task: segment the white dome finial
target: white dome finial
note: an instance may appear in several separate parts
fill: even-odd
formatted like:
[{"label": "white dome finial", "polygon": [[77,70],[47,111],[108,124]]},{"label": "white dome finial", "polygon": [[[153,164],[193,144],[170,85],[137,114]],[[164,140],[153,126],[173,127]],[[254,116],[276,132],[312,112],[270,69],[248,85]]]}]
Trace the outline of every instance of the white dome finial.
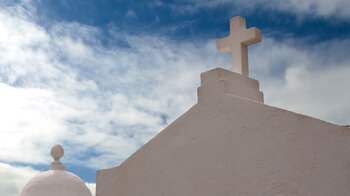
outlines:
[{"label": "white dome finial", "polygon": [[57,144],[52,147],[52,148],[50,153],[54,160],[50,167],[50,170],[39,174],[34,177],[26,184],[21,193],[20,196],[92,196],[90,191],[86,185],[79,177],[72,173],[65,171],[64,172],[65,168],[59,160],[64,155],[64,151],[61,145]]},{"label": "white dome finial", "polygon": [[63,147],[59,144],[54,145],[51,149],[51,151],[50,153],[54,160],[54,163],[53,161],[50,167],[50,170],[65,170],[65,166],[63,166],[63,165],[59,160],[62,156],[63,158],[64,152]]}]

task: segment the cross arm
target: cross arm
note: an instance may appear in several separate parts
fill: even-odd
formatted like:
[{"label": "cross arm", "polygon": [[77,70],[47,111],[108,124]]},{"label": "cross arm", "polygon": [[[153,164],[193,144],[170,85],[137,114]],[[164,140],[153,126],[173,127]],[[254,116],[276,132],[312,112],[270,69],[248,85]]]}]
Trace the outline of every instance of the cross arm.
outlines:
[{"label": "cross arm", "polygon": [[220,52],[226,53],[230,52],[231,48],[230,50],[230,37],[227,37],[217,40],[217,47]]},{"label": "cross arm", "polygon": [[252,44],[254,44],[261,41],[261,30],[255,27],[254,27],[247,29],[243,35],[242,43],[248,46]]}]

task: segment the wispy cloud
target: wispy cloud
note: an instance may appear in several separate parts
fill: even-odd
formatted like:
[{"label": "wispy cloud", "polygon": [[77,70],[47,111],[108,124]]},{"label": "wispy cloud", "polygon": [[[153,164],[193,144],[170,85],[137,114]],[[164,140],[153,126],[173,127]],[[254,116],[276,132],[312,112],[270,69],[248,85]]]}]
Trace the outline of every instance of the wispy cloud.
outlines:
[{"label": "wispy cloud", "polygon": [[176,10],[180,13],[196,12],[203,8],[216,8],[223,5],[229,5],[235,8],[231,11],[238,12],[250,12],[254,11],[258,9],[264,9],[294,14],[298,16],[298,17],[302,16],[315,17],[315,16],[322,17],[337,17],[343,19],[348,19],[350,16],[350,2],[346,0],[336,0],[332,1],[322,0],[287,0],[283,1],[275,0],[251,0],[253,1],[237,0],[234,1],[230,0],[191,0],[186,3],[178,4],[172,4],[171,7]]},{"label": "wispy cloud", "polygon": [[350,16],[350,2],[345,0],[325,1],[327,0],[309,0],[305,1],[301,0],[290,0],[286,1],[265,1],[259,4],[268,8],[279,10],[285,12],[290,12],[294,14],[301,14],[310,16],[317,15],[323,17],[330,17],[335,16],[341,18],[348,19]]},{"label": "wispy cloud", "polygon": [[303,40],[288,39],[282,42],[274,40],[270,38],[265,38],[261,44],[257,46],[250,54],[253,73],[260,81],[265,97],[266,103],[275,106],[280,107],[335,123],[346,124],[350,124],[350,120],[348,117],[350,113],[350,105],[347,100],[350,95],[350,78],[348,77],[350,73],[350,57],[346,55],[346,51],[350,50],[350,39],[342,40],[335,39],[308,46],[303,45]]},{"label": "wispy cloud", "polygon": [[1,194],[7,196],[18,196],[20,193],[25,184],[34,176],[38,174],[39,172],[29,167],[15,167],[8,164],[5,164],[0,162],[0,186]]},{"label": "wispy cloud", "polygon": [[125,38],[130,48],[107,47],[100,42],[102,35],[98,28],[74,23],[57,23],[47,30],[39,25],[30,17],[18,17],[8,12],[1,12],[1,29],[6,29],[2,32],[0,70],[1,91],[4,95],[1,99],[3,107],[9,109],[0,111],[0,116],[7,122],[2,127],[1,133],[5,136],[0,147],[5,150],[0,154],[2,160],[35,164],[46,163],[49,159],[46,151],[55,143],[63,143],[68,148],[66,156],[73,163],[81,163],[82,161],[90,167],[99,168],[110,167],[119,163],[196,102],[194,89],[199,85],[199,73],[223,60],[215,58],[215,43],[203,43],[199,46],[188,43],[174,43],[165,38],[146,35],[138,36],[127,35],[122,32],[111,32],[113,39]]}]

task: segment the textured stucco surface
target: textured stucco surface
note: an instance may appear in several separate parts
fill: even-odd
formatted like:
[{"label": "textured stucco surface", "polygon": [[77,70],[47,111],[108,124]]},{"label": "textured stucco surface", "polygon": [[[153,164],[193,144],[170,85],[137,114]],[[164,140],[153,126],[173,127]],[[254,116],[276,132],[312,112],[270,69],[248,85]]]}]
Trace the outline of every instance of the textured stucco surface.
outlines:
[{"label": "textured stucco surface", "polygon": [[92,196],[90,191],[85,184],[79,177],[72,173],[61,170],[50,170],[45,172],[41,173],[34,177],[26,184],[21,193],[20,196]]},{"label": "textured stucco surface", "polygon": [[[118,167],[97,171],[97,196],[113,196],[117,195],[130,196],[180,196],[211,196],[216,195],[258,196],[348,196],[350,192],[350,128],[335,125],[316,119],[266,105],[258,101],[252,101],[239,94],[235,96],[230,93],[230,89],[226,89],[212,93],[201,93],[199,87],[199,102],[165,129]],[[202,81],[202,85],[207,82],[222,86],[229,81],[219,76],[219,80]],[[223,70],[211,70],[214,75]]]}]

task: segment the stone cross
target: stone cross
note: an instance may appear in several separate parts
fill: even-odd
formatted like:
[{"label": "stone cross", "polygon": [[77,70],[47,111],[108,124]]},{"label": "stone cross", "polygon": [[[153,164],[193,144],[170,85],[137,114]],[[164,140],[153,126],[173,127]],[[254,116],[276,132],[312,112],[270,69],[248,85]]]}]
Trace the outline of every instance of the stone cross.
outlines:
[{"label": "stone cross", "polygon": [[258,28],[254,27],[246,29],[246,21],[242,16],[237,16],[230,19],[230,36],[217,40],[217,46],[218,50],[224,53],[231,52],[232,66],[232,71],[243,75],[249,77],[248,62],[248,46],[256,43],[261,41],[261,32]]}]

